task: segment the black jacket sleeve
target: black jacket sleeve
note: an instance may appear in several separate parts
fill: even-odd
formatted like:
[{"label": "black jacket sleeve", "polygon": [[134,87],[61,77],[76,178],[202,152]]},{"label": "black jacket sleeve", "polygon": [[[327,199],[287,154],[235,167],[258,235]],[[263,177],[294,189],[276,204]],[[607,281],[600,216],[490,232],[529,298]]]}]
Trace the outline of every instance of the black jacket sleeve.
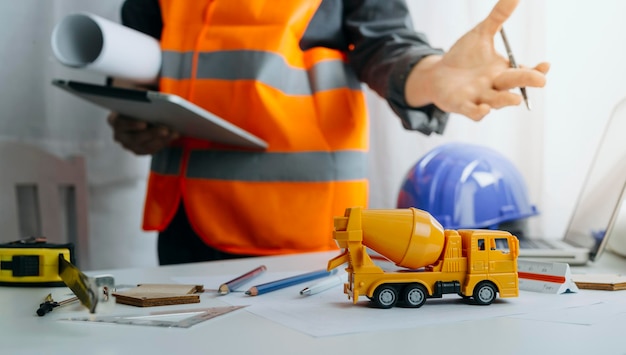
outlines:
[{"label": "black jacket sleeve", "polygon": [[160,8],[158,0],[126,0],[121,9],[121,16],[122,24],[129,27],[158,39],[160,39],[163,25],[162,21]]},{"label": "black jacket sleeve", "polygon": [[400,117],[406,129],[417,130],[427,135],[433,132],[442,133],[447,122],[448,115],[433,105],[417,108],[410,107],[405,101],[404,88],[408,74],[414,65],[427,55],[442,54],[441,50],[432,48],[423,34],[414,31],[408,8],[404,0],[344,0],[344,30],[351,45],[348,54],[348,60],[360,79],[387,101],[396,114]]}]

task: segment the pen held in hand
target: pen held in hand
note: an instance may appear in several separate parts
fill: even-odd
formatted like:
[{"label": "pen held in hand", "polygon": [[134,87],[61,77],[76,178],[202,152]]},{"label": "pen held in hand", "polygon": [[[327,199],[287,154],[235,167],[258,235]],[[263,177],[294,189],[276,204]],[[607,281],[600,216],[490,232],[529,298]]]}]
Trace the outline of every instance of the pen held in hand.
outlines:
[{"label": "pen held in hand", "polygon": [[221,285],[218,290],[218,294],[223,295],[227,294],[242,284],[258,276],[262,273],[267,270],[266,265],[262,265],[240,276]]},{"label": "pen held in hand", "polygon": [[291,286],[305,282],[317,279],[335,274],[337,270],[328,271],[324,269],[303,274],[266,283],[252,287],[247,291],[245,293],[250,296],[255,296],[270,292]]},{"label": "pen held in hand", "polygon": [[[513,68],[518,68],[518,66],[515,59],[511,48],[508,39],[504,30],[504,28],[501,28],[500,33],[505,46],[510,65]],[[520,87],[520,90],[526,106],[528,110],[531,110],[530,102],[527,95],[526,88],[524,87]]]}]

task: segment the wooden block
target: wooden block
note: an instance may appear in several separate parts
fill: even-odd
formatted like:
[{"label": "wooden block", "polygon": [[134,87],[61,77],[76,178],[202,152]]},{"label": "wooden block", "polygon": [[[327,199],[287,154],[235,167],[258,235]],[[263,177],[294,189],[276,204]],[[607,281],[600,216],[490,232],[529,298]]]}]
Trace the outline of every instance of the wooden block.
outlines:
[{"label": "wooden block", "polygon": [[196,303],[200,302],[198,293],[204,290],[202,285],[159,284],[141,284],[134,288],[118,292],[113,294],[116,298],[116,303],[131,305],[141,307],[146,307],[170,305]]},{"label": "wooden block", "polygon": [[619,274],[573,274],[572,277],[577,286],[582,289],[609,290],[626,290],[626,276]]}]

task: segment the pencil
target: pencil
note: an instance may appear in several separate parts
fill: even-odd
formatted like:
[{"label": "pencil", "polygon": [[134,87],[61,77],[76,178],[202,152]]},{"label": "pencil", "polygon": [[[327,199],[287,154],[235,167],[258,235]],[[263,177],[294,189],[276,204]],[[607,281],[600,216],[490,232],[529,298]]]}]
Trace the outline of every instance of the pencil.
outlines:
[{"label": "pencil", "polygon": [[337,270],[328,271],[324,269],[303,274],[287,278],[274,281],[251,287],[245,294],[251,296],[255,296],[270,292],[291,286],[312,280],[317,279],[335,274]]},{"label": "pencil", "polygon": [[[502,27],[500,31],[501,36],[505,46],[509,60],[510,66],[513,68],[518,68],[518,66],[515,59],[511,48],[507,37],[503,27]],[[520,90],[526,106],[528,110],[531,110],[530,102],[527,95],[526,88],[524,87],[520,87]]]},{"label": "pencil", "polygon": [[262,265],[244,274],[221,285],[218,290],[218,294],[223,295],[227,294],[242,284],[256,277],[262,273],[267,269],[265,265]]}]

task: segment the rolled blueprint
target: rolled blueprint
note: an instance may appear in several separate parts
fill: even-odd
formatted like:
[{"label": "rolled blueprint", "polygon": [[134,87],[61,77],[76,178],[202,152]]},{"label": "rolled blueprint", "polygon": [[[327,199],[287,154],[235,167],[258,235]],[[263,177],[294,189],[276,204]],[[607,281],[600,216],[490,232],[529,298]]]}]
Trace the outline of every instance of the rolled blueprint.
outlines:
[{"label": "rolled blueprint", "polygon": [[145,34],[90,13],[75,13],[65,17],[56,25],[52,33],[51,43],[54,54],[61,63],[70,67],[83,69],[140,83],[149,83],[155,81],[159,74],[161,63],[161,54],[159,42],[155,39]]}]

